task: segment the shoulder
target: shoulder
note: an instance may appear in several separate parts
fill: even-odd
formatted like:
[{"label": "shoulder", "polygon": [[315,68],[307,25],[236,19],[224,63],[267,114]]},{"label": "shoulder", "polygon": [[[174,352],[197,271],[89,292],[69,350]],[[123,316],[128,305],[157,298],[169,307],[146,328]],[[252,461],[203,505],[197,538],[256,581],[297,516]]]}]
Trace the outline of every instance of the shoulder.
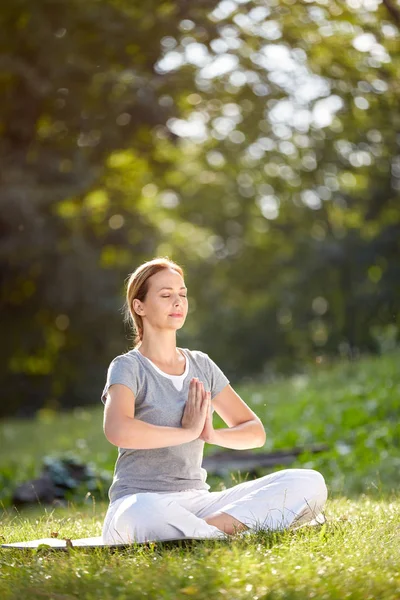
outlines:
[{"label": "shoulder", "polygon": [[109,364],[108,371],[119,370],[128,370],[133,373],[141,371],[141,363],[137,353],[132,351],[128,351],[113,358]]},{"label": "shoulder", "polygon": [[127,363],[127,364],[140,361],[139,360],[137,356],[137,352],[131,350],[124,353],[118,355],[111,360],[110,364],[121,362],[119,363]]},{"label": "shoulder", "polygon": [[125,385],[130,388],[136,397],[142,389],[145,380],[142,366],[139,361],[135,353],[131,351],[116,356],[110,363],[108,369],[106,382],[101,399],[104,400],[109,387],[114,384],[120,383]]}]

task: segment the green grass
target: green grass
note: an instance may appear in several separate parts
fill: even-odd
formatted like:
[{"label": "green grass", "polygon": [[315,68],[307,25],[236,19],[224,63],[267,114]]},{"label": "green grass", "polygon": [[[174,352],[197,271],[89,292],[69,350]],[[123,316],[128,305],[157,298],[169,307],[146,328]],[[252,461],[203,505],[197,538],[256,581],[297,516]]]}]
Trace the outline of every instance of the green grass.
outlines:
[{"label": "green grass", "polygon": [[[363,497],[358,500],[335,499],[330,502],[326,512],[326,525],[276,533],[260,532],[246,538],[223,541],[206,540],[179,544],[150,544],[112,552],[108,549],[72,549],[66,552],[52,551],[27,551],[3,550],[0,555],[2,577],[0,581],[0,597],[4,600],[28,597],[33,599],[48,598],[63,600],[75,598],[96,599],[160,598],[175,599],[192,597],[209,600],[221,598],[302,600],[306,598],[399,600],[400,593],[400,501],[395,499],[373,500]],[[3,535],[8,541],[39,536],[47,537],[53,532],[58,532],[60,538],[100,534],[105,505],[96,505],[91,507],[48,510],[42,509],[27,515],[9,514],[2,519]]]},{"label": "green grass", "polygon": [[[356,362],[309,368],[301,375],[267,385],[251,384],[235,388],[263,420],[267,433],[266,446],[253,452],[326,442],[330,450],[318,455],[303,453],[290,467],[311,467],[323,472],[329,489],[325,525],[277,533],[259,532],[247,538],[233,538],[228,541],[206,541],[178,544],[152,544],[112,552],[107,549],[73,549],[67,552],[0,550],[0,598],[51,598],[55,600],[105,598],[205,598],[302,600],[306,598],[327,599],[400,599],[400,501],[398,497],[400,461],[400,430],[398,422],[400,395],[399,351],[378,358],[368,357]],[[102,494],[95,494],[84,500],[84,490],[65,508],[36,507],[19,511],[10,506],[11,489],[15,482],[38,474],[42,457],[69,451],[100,469],[113,470],[117,450],[105,440],[102,431],[102,404],[96,407],[59,415],[43,410],[34,421],[5,421],[0,424],[0,485],[4,510],[0,518],[2,542],[9,542],[50,536],[52,531],[69,538],[99,535],[107,505]],[[210,477],[213,489],[244,479],[246,474],[233,474],[224,481]],[[206,453],[216,449],[206,445]]]}]

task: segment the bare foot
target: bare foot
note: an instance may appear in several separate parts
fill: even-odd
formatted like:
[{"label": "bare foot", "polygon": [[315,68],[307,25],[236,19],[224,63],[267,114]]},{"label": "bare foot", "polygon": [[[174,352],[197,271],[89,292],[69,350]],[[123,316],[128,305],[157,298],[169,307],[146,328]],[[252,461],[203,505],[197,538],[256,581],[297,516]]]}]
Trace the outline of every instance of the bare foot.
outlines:
[{"label": "bare foot", "polygon": [[212,525],[230,535],[232,535],[240,531],[249,528],[238,520],[232,516],[226,513],[222,512],[218,512],[203,519],[210,525]]}]

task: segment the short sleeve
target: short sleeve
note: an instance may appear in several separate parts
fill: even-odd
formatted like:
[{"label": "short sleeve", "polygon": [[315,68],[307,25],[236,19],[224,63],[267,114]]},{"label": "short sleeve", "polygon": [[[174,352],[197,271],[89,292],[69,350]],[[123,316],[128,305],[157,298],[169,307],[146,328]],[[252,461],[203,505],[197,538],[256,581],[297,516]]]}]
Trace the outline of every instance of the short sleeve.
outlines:
[{"label": "short sleeve", "polygon": [[138,368],[139,366],[135,360],[125,355],[120,355],[113,359],[108,368],[106,382],[101,396],[101,400],[104,404],[107,397],[107,393],[110,386],[117,383],[125,385],[131,390],[136,398],[139,390],[139,377]]},{"label": "short sleeve", "polygon": [[207,358],[207,368],[209,371],[209,380],[210,382],[211,400],[230,383],[229,380],[215,362],[206,354],[205,355]]}]

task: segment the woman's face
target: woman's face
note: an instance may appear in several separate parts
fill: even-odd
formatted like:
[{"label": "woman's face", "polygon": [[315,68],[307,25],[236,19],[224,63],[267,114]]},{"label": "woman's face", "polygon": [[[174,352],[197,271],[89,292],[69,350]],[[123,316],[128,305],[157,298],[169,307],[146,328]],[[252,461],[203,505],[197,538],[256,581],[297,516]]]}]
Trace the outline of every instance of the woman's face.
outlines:
[{"label": "woman's face", "polygon": [[135,311],[142,317],[145,328],[147,323],[154,328],[169,329],[178,330],[184,325],[188,310],[187,289],[181,275],[176,271],[171,268],[166,268],[151,276],[148,281],[149,286],[147,295],[145,301],[141,302],[137,299],[133,299],[133,306]]}]

